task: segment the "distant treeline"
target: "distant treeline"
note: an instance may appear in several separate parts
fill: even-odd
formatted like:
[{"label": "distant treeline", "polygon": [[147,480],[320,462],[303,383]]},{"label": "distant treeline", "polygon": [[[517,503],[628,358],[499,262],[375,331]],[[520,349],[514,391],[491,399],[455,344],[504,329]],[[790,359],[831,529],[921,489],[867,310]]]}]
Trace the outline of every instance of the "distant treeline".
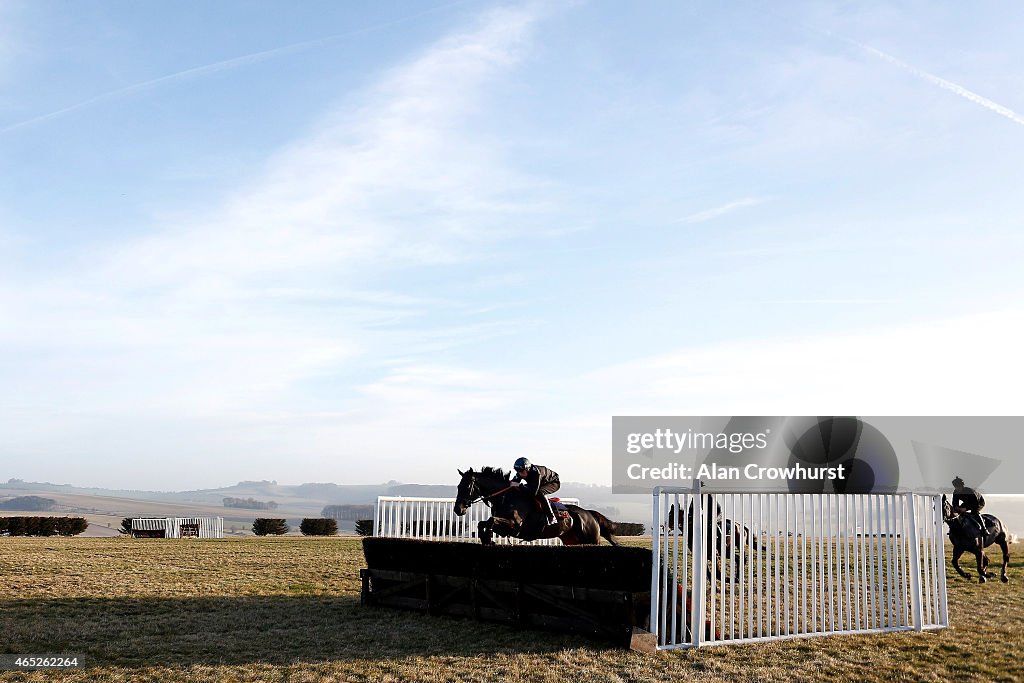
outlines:
[{"label": "distant treeline", "polygon": [[374,516],[375,505],[370,504],[364,505],[329,505],[324,507],[321,512],[321,516],[325,518],[331,518],[340,521],[349,521],[362,519]]},{"label": "distant treeline", "polygon": [[241,499],[243,498],[225,497],[223,500],[223,506],[231,508],[238,508],[264,510],[272,510],[277,509],[278,505],[275,501],[262,502],[252,498]]},{"label": "distant treeline", "polygon": [[52,499],[36,496],[21,496],[10,499],[6,501],[0,502],[0,510],[39,511],[50,511],[56,505],[56,501]]},{"label": "distant treeline", "polygon": [[87,519],[79,517],[0,517],[0,536],[75,536],[84,532],[88,526]]}]

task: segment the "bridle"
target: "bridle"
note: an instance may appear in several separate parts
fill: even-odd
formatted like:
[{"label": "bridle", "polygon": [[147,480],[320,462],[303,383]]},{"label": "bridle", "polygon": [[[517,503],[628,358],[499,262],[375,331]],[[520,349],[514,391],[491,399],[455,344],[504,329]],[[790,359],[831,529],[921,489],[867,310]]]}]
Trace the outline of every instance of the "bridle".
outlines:
[{"label": "bridle", "polygon": [[496,497],[516,487],[514,485],[510,485],[500,490],[490,494],[484,495],[479,492],[479,487],[475,476],[471,478],[471,482],[467,497],[464,501],[456,501],[462,502],[467,508],[477,501],[483,501],[485,505],[491,506],[491,499]]}]

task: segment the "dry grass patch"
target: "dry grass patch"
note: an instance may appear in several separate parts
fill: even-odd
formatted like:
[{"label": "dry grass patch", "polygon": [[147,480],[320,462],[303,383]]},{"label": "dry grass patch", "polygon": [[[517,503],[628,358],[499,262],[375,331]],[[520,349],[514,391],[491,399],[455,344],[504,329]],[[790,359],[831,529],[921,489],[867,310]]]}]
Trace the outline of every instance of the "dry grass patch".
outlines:
[{"label": "dry grass patch", "polygon": [[518,632],[508,627],[359,606],[359,570],[364,564],[358,539],[262,538],[189,541],[111,538],[29,539],[2,538],[0,546],[0,649],[4,653],[77,653],[86,656],[92,666],[79,672],[0,672],[0,681],[387,681],[651,681],[809,681],[853,679],[871,681],[1024,680],[1024,635],[1020,626],[1024,605],[1024,563],[1017,559],[1010,568],[1014,583],[978,585],[947,572],[953,629],[935,633],[819,638],[644,656],[578,637],[540,632]]}]

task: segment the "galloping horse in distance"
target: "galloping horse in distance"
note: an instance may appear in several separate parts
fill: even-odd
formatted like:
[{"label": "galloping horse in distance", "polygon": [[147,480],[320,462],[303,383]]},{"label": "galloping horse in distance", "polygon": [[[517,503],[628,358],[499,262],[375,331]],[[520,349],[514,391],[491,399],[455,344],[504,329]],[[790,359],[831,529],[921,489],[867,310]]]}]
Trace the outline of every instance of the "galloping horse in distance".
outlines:
[{"label": "galloping horse in distance", "polygon": [[1004,524],[996,516],[989,514],[982,515],[986,525],[986,534],[976,524],[954,511],[945,494],[942,500],[944,521],[949,527],[948,536],[953,546],[952,563],[955,570],[964,578],[971,578],[959,565],[959,558],[965,552],[972,552],[976,558],[979,583],[983,583],[995,575],[988,571],[989,560],[983,549],[995,544],[1002,550],[1003,560],[1000,579],[1004,583],[1008,582],[1007,569],[1009,554],[1007,534]]},{"label": "galloping horse in distance", "polygon": [[512,537],[528,541],[544,538],[559,538],[564,545],[598,545],[603,536],[611,545],[619,545],[614,536],[615,524],[599,512],[564,503],[568,515],[555,524],[547,525],[544,513],[535,498],[510,481],[509,474],[498,468],[485,467],[477,473],[471,467],[467,472],[458,471],[461,477],[454,509],[456,515],[463,516],[474,502],[481,500],[491,507],[492,517],[479,523],[479,538],[484,545],[493,544],[493,535]]},{"label": "galloping horse in distance", "polygon": [[[716,578],[722,580],[722,557],[733,560],[732,582],[738,582],[739,578],[741,558],[748,547],[756,551],[758,547],[757,539],[746,525],[737,524],[734,520],[723,517],[721,507],[716,505],[714,518],[708,513],[703,536],[706,545],[711,538],[716,550],[724,548],[721,552],[717,552]],[[691,501],[688,511],[678,522],[678,528],[685,536],[688,549],[693,552],[692,526],[686,521],[694,515],[693,501]],[[675,505],[669,508],[664,530],[669,531],[677,528]],[[710,567],[707,573],[710,579]],[[705,501],[710,503],[710,496]]]}]

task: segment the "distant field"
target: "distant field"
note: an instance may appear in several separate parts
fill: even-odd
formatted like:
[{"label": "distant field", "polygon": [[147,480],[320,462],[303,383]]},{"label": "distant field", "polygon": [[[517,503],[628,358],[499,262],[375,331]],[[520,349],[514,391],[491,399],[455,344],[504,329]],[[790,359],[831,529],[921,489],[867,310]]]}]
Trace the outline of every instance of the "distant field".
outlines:
[{"label": "distant field", "polygon": [[[235,533],[249,535],[253,519],[257,517],[277,517],[295,520],[305,517],[318,517],[323,505],[283,506],[274,510],[260,510],[228,507],[197,502],[167,502],[142,499],[25,489],[6,489],[0,484],[0,499],[17,496],[32,495],[53,499],[57,505],[52,512],[4,510],[0,513],[5,516],[50,514],[61,516],[83,516],[90,522],[90,529],[83,535],[88,537],[116,535],[123,518],[150,516],[219,516],[225,518],[225,531],[230,535]],[[344,529],[351,530],[353,521],[338,523]]]},{"label": "distant field", "polygon": [[86,656],[92,666],[77,672],[0,672],[0,681],[89,681],[112,680],[193,681],[313,681],[321,678],[352,681],[443,680],[490,681],[707,681],[722,680],[815,681],[850,678],[871,681],[1024,681],[1024,563],[1019,556],[1011,565],[1011,585],[970,583],[947,571],[953,629],[930,633],[817,638],[655,655],[630,653],[582,638],[539,632],[520,633],[503,626],[360,607],[358,569],[364,564],[358,539],[267,538],[188,541],[111,538],[1,538],[0,543],[0,652],[27,654],[75,653]]}]

